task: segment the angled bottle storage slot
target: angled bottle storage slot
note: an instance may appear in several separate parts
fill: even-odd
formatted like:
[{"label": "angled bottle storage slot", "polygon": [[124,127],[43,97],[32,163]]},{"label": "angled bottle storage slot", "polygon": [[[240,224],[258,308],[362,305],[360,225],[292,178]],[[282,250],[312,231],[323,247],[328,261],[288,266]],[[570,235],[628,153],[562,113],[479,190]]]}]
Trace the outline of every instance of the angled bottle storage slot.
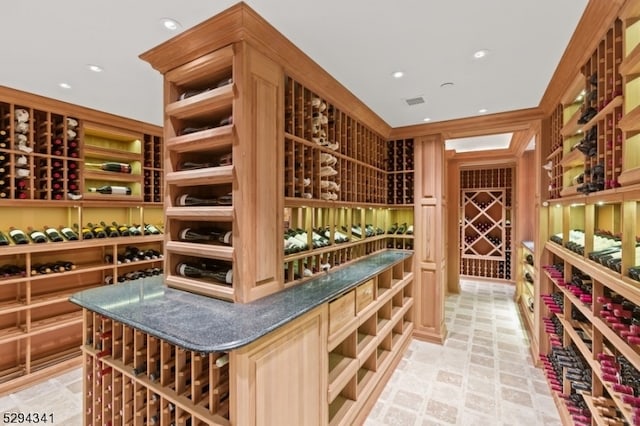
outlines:
[{"label": "angled bottle storage slot", "polygon": [[85,123],[83,138],[84,142],[83,148],[84,158],[82,165],[83,191],[83,199],[92,200],[143,201],[142,183],[143,165],[142,146],[143,135],[92,123]]}]

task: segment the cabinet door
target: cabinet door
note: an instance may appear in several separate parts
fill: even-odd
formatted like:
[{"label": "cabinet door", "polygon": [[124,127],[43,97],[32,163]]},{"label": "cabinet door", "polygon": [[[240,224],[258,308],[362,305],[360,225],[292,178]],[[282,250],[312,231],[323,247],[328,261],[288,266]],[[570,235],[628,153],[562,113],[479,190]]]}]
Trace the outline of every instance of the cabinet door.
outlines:
[{"label": "cabinet door", "polygon": [[327,346],[327,306],[326,304],[246,347],[231,353],[230,362],[232,386],[232,403],[231,420],[233,424],[263,426],[300,426],[325,425],[327,421]]}]

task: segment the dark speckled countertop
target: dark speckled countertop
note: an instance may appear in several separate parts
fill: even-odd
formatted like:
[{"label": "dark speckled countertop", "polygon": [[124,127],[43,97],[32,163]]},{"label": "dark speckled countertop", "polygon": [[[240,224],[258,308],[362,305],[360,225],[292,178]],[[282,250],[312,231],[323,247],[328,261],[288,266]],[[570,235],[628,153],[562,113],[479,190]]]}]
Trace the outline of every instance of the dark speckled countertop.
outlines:
[{"label": "dark speckled countertop", "polygon": [[121,284],[96,288],[73,294],[69,300],[89,310],[96,312],[187,349],[202,352],[216,352],[233,350],[248,344],[309,311],[364,282],[391,266],[411,256],[411,252],[389,250],[366,257],[351,264],[319,276],[299,285],[247,304],[236,304],[163,286],[162,277],[152,277]]}]

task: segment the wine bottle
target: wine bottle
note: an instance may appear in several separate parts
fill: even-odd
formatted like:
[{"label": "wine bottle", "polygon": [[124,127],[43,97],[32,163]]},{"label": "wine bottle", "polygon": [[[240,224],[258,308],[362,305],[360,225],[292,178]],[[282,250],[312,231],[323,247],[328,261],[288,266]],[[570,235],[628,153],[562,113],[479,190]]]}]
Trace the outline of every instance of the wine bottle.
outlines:
[{"label": "wine bottle", "polygon": [[21,230],[17,229],[14,227],[10,227],[9,230],[9,235],[13,240],[15,244],[28,244],[29,240],[26,234]]},{"label": "wine bottle", "polygon": [[206,168],[214,167],[218,167],[219,165],[218,163],[210,162],[205,162],[201,163],[189,161],[186,161],[179,164],[179,170],[190,170]]},{"label": "wine bottle", "polygon": [[220,204],[217,199],[208,199],[195,197],[187,194],[183,194],[177,198],[176,203],[179,206],[216,206]]},{"label": "wine bottle", "polygon": [[103,194],[126,195],[131,195],[131,188],[123,186],[117,186],[104,186],[96,188],[88,188],[88,192],[95,192]]},{"label": "wine bottle", "polygon": [[128,226],[126,225],[120,225],[116,222],[114,221],[113,220],[112,225],[115,226],[121,237],[122,236],[128,236],[130,235],[130,231]]},{"label": "wine bottle", "polygon": [[137,225],[134,224],[129,227],[129,232],[131,236],[138,236],[142,235],[142,231],[141,230]]},{"label": "wine bottle", "polygon": [[211,279],[219,283],[231,285],[232,283],[232,269],[212,271],[210,270],[204,269],[198,266],[186,263],[179,263],[176,268],[178,275],[191,278],[202,278]]},{"label": "wine bottle", "polygon": [[145,233],[148,234],[153,235],[157,235],[161,234],[161,232],[155,225],[151,224],[144,224]]},{"label": "wine bottle", "polygon": [[91,230],[92,234],[97,238],[106,238],[107,234],[104,229],[100,226],[94,225],[92,223],[88,223],[87,225]]},{"label": "wine bottle", "polygon": [[130,164],[124,163],[115,162],[93,163],[89,163],[85,162],[85,166],[90,167],[94,167],[99,168],[104,171],[131,174],[132,172],[132,168]]},{"label": "wine bottle", "polygon": [[0,246],[8,245],[10,244],[9,239],[1,230],[0,232]]},{"label": "wine bottle", "polygon": [[58,230],[49,226],[45,225],[44,228],[45,233],[49,240],[53,242],[59,242],[64,241],[64,239]]},{"label": "wine bottle", "polygon": [[72,229],[68,227],[63,227],[62,225],[58,228],[60,228],[60,232],[67,240],[72,241],[78,240],[78,234]]},{"label": "wine bottle", "polygon": [[179,231],[179,237],[181,241],[196,242],[218,243],[225,245],[232,245],[232,232],[214,228],[200,228],[196,229],[190,228],[185,228]]},{"label": "wine bottle", "polygon": [[120,233],[118,232],[117,228],[111,225],[107,225],[104,221],[99,222],[102,226],[108,237],[119,237]]},{"label": "wine bottle", "polygon": [[81,230],[78,225],[79,224],[73,224],[76,234],[81,234],[83,239],[90,239],[94,238],[93,232],[92,232],[90,228],[84,227],[83,226]]}]

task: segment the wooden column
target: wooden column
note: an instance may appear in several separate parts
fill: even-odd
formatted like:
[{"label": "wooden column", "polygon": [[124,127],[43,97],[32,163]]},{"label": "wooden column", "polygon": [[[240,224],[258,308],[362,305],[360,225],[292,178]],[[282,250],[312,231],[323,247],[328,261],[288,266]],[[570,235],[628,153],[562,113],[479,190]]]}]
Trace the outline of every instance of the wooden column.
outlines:
[{"label": "wooden column", "polygon": [[440,343],[444,341],[447,333],[444,322],[444,299],[446,291],[446,261],[447,245],[445,235],[447,217],[446,212],[445,187],[446,165],[443,139],[439,134],[415,139],[415,195],[414,206],[415,228],[420,231],[415,235],[415,246],[416,318],[414,336],[419,339]]}]

